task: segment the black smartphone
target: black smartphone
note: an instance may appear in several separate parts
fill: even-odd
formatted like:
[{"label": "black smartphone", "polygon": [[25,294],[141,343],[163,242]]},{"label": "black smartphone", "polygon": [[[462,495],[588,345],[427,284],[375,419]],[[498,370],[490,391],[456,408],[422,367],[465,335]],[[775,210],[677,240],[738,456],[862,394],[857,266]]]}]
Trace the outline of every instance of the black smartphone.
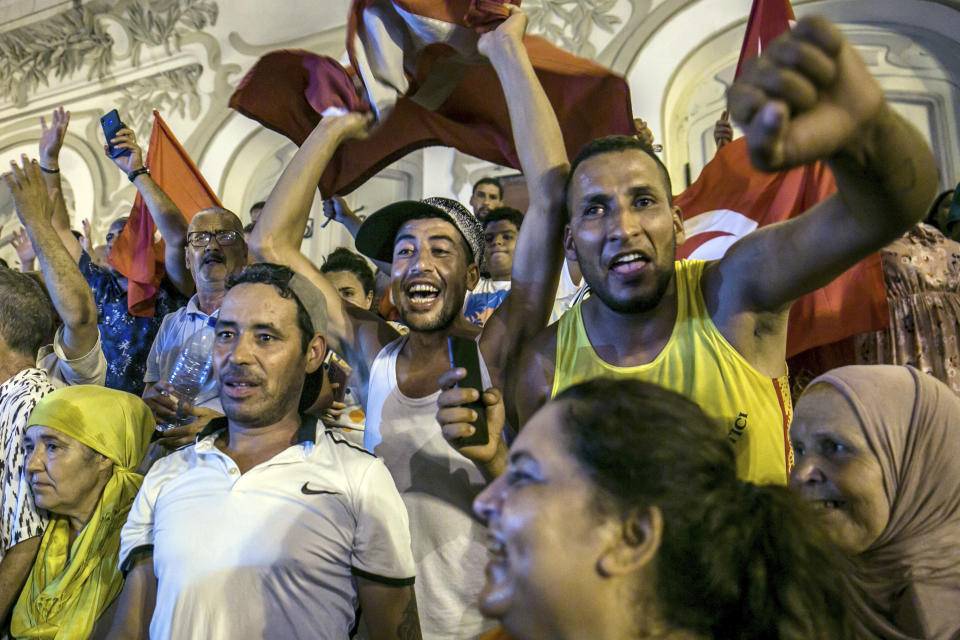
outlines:
[{"label": "black smartphone", "polygon": [[[484,390],[480,370],[478,346],[474,340],[451,335],[448,339],[448,344],[451,368],[465,368],[467,375],[457,386],[461,388],[475,388],[481,395]],[[480,399],[465,406],[477,412],[477,420],[473,423],[475,430],[473,435],[458,439],[457,444],[463,446],[486,445],[489,440],[485,411],[485,406]]]},{"label": "black smartphone", "polygon": [[127,126],[121,121],[116,108],[109,112],[100,118],[101,125],[108,147],[110,157],[115,158],[130,154],[130,149],[115,148],[111,142],[118,132]]}]

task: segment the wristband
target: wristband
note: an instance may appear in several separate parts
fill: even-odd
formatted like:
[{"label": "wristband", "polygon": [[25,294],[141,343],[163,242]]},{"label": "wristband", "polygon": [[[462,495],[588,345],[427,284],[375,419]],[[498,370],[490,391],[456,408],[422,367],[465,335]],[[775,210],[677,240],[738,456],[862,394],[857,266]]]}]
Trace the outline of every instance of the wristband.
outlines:
[{"label": "wristband", "polygon": [[144,174],[150,175],[150,170],[146,167],[141,167],[141,168],[134,170],[127,174],[128,178],[130,182],[134,182],[137,176]]},{"label": "wristband", "polygon": [[40,168],[42,172],[49,174],[55,174],[60,173],[60,169],[51,169],[43,166],[43,165],[38,163]]}]

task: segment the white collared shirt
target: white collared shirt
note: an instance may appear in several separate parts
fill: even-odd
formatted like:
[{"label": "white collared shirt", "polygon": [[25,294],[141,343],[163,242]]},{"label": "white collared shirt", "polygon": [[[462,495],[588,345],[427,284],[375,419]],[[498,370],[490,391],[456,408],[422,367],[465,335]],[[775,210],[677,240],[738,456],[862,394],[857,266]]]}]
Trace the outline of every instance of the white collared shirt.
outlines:
[{"label": "white collared shirt", "polygon": [[[175,639],[346,638],[353,627],[358,603],[356,576],[395,585],[413,584],[415,567],[411,549],[407,513],[391,477],[380,460],[337,435],[326,431],[313,443],[314,422],[305,422],[299,443],[241,475],[235,463],[215,446],[216,434],[209,428],[192,444],[158,461],[146,476],[121,534],[120,567],[152,545],[154,570],[158,580],[157,600],[150,628],[151,640]],[[226,420],[216,420],[210,426],[219,429]]]}]

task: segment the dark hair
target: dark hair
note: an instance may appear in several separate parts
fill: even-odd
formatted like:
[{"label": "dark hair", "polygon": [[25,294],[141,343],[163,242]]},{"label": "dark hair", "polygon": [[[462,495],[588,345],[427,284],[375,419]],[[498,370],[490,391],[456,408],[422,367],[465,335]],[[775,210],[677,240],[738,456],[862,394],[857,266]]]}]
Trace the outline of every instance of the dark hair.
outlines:
[{"label": "dark hair", "polygon": [[0,269],[0,334],[10,349],[27,357],[36,358],[39,348],[49,341],[55,317],[52,305],[39,284],[28,275],[9,269]]},{"label": "dark hair", "polygon": [[924,222],[939,229],[943,232],[946,232],[942,229],[940,229],[939,221],[937,218],[937,212],[943,201],[954,196],[954,189],[950,189],[940,193],[935,199],[929,209],[923,221]]},{"label": "dark hair", "polygon": [[506,206],[502,206],[490,210],[483,221],[484,232],[490,224],[502,220],[506,220],[512,223],[519,230],[523,220],[523,215],[519,210]]},{"label": "dark hair", "polygon": [[313,325],[309,312],[290,287],[289,283],[294,273],[290,268],[278,264],[260,262],[249,265],[242,270],[239,274],[229,277],[226,285],[228,290],[240,284],[266,284],[274,286],[282,298],[292,299],[296,303],[297,309],[297,322],[301,335],[301,350],[305,354],[314,334]]},{"label": "dark hair", "polygon": [[250,207],[249,212],[251,212],[258,209],[262,209],[265,205],[265,201],[259,201],[257,202],[256,202]]},{"label": "dark hair", "polygon": [[498,178],[492,177],[483,177],[474,183],[471,195],[475,194],[477,187],[483,184],[489,184],[494,186],[498,189],[499,197],[502,201],[503,195],[503,188],[502,184]]},{"label": "dark hair", "polygon": [[564,203],[566,203],[569,195],[569,189],[574,173],[580,164],[586,160],[597,155],[614,152],[621,152],[627,150],[639,150],[646,154],[653,159],[659,168],[662,175],[669,205],[673,204],[672,183],[667,169],[661,160],[650,147],[633,136],[617,135],[611,135],[592,140],[582,147],[572,162],[564,188]]},{"label": "dark hair", "polygon": [[568,448],[598,487],[598,507],[621,514],[656,506],[663,515],[663,532],[656,562],[656,591],[665,620],[675,626],[715,639],[820,638],[848,638],[846,585],[837,553],[814,526],[806,506],[787,487],[754,485],[737,479],[734,452],[718,428],[693,401],[657,385],[637,380],[598,379],[565,389],[555,400],[563,402],[564,430]]},{"label": "dark hair", "polygon": [[243,227],[243,231],[245,234],[249,234],[253,232],[255,225],[256,224],[252,222],[247,224],[247,225]]},{"label": "dark hair", "polygon": [[83,237],[82,233],[76,230],[70,230],[73,235],[78,241],[82,239]]},{"label": "dark hair", "polygon": [[369,294],[374,291],[375,279],[373,271],[365,259],[361,256],[344,247],[339,247],[326,257],[320,269],[323,274],[333,271],[347,271],[355,274],[362,286],[365,294]]}]

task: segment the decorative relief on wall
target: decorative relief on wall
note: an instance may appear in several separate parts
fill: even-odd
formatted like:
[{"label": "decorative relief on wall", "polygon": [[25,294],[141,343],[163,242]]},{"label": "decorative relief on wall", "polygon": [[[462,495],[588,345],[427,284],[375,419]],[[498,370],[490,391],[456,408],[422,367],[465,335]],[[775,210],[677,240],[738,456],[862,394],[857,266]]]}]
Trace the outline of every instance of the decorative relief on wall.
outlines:
[{"label": "decorative relief on wall", "polygon": [[123,26],[131,40],[130,56],[134,67],[139,66],[140,54],[143,47],[163,46],[168,56],[180,48],[182,35],[192,31],[202,31],[208,26],[215,25],[218,15],[217,4],[211,0],[155,0],[148,3],[128,2],[122,12],[116,13],[112,16]]},{"label": "decorative relief on wall", "polygon": [[149,133],[149,128],[152,124],[152,110],[156,109],[165,115],[175,111],[182,119],[188,117],[194,121],[200,116],[201,104],[201,97],[197,88],[197,84],[203,71],[202,64],[196,63],[165,71],[149,77],[137,80],[123,87],[117,99],[117,107],[125,121],[131,127],[145,140],[144,135]]},{"label": "decorative relief on wall", "polygon": [[85,7],[78,10],[67,11],[43,21],[0,34],[0,89],[4,98],[21,106],[26,104],[28,94],[42,85],[47,85],[49,76],[53,75],[59,78],[69,77],[84,67],[88,67],[88,79],[105,77],[113,61],[113,40],[90,8]]},{"label": "decorative relief on wall", "polygon": [[128,55],[134,68],[138,66],[143,48],[163,46],[169,55],[179,48],[184,35],[202,30],[216,22],[218,9],[214,0],[153,0],[146,2],[124,0],[113,4],[90,4],[65,11],[45,20],[0,34],[0,97],[21,107],[26,105],[29,94],[42,85],[48,85],[51,77],[61,79],[68,78],[86,68],[86,79],[102,79],[108,76],[115,61],[114,40],[108,32],[105,23],[109,20],[123,27],[130,44]]},{"label": "decorative relief on wall", "polygon": [[603,32],[612,36],[624,21],[617,13],[618,0],[538,0],[524,4],[524,8],[529,18],[530,32],[542,36],[557,45],[580,56],[591,58],[597,55],[597,48],[594,42],[596,32]]}]

